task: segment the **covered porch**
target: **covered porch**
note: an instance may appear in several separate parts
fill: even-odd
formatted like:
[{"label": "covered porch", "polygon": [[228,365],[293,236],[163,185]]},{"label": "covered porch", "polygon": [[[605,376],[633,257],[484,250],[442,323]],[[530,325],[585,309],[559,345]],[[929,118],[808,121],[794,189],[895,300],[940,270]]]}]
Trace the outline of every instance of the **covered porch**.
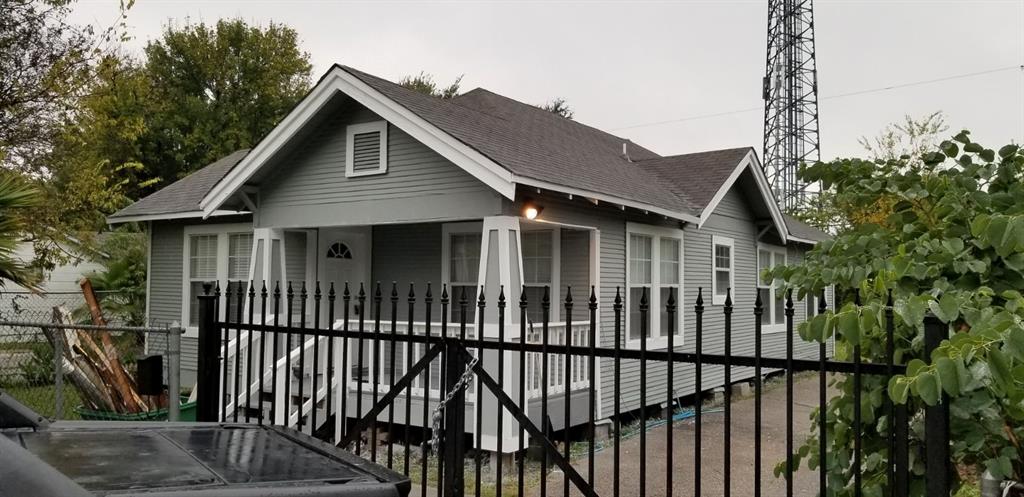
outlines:
[{"label": "covered porch", "polygon": [[[423,344],[388,340],[390,334],[465,336],[475,340],[481,332],[484,339],[541,343],[544,312],[548,312],[548,344],[589,345],[589,322],[586,318],[591,285],[597,287],[599,232],[590,228],[534,221],[508,216],[494,216],[481,219],[446,222],[277,229],[257,228],[253,236],[249,274],[257,289],[266,281],[272,304],[276,285],[280,282],[280,305],[263,307],[258,297],[250,304],[243,304],[242,315],[287,327],[359,330],[383,336],[378,340],[346,340],[293,336],[289,344],[279,343],[275,352],[272,341],[243,332],[229,342],[225,368],[249,364],[249,351],[258,356],[262,348],[277,359],[260,373],[283,405],[290,396],[289,410],[275,412],[275,422],[292,426],[307,425],[314,409],[318,425],[336,413],[335,426],[368,412],[372,405],[427,352]],[[521,363],[517,354],[505,353],[504,385],[509,395],[518,399],[521,367],[529,413],[539,425],[541,395],[589,389],[588,362],[573,360],[566,375],[566,356],[549,356],[547,385],[542,379],[542,354],[529,352]],[[406,396],[401,394],[395,405],[395,422],[419,426],[429,421],[421,415],[426,401],[430,411],[441,396],[441,361],[434,360],[427,371],[413,380],[409,401],[410,420],[404,419]],[[227,410],[261,396],[256,380],[249,387],[229,385]],[[496,449],[496,412],[484,414],[483,427],[469,426],[474,432],[483,429],[483,449]],[[515,448],[515,423],[505,414],[505,450]],[[552,427],[559,430],[567,423],[549,401]],[[586,422],[586,409],[572,409],[571,426]],[[491,350],[480,360],[489,371],[497,361],[497,352]],[[566,314],[565,301],[570,288],[574,303],[572,317]],[[469,385],[468,404],[473,409],[477,386]],[[499,314],[498,299],[503,292],[507,305]],[[492,400],[482,403],[492,409],[498,404]],[[481,288],[486,302],[480,306]]]}]

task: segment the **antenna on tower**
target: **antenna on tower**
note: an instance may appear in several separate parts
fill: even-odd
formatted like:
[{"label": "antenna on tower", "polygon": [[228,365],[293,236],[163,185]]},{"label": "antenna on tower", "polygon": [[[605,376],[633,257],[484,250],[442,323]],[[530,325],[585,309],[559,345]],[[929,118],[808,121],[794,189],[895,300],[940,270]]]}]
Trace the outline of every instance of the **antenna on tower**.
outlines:
[{"label": "antenna on tower", "polygon": [[820,160],[818,107],[817,100],[818,92],[814,35],[813,0],[769,0],[766,71],[763,81],[764,117],[764,133],[763,148],[764,168],[777,200],[784,211],[805,204],[809,192],[806,184],[797,177],[797,170],[802,163],[813,163]]}]

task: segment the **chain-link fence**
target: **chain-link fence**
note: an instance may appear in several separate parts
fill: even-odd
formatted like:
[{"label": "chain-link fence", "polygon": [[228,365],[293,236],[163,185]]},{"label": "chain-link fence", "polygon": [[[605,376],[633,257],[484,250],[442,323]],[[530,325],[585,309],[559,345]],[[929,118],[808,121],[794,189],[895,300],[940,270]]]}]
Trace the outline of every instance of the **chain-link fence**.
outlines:
[{"label": "chain-link fence", "polygon": [[[103,364],[96,365],[96,358],[104,356],[108,346],[112,346],[132,388],[136,386],[138,361],[145,356],[146,337],[158,336],[168,344],[162,355],[162,380],[168,392],[179,393],[180,329],[163,326],[127,326],[123,318],[114,314],[104,315],[108,323],[104,326],[94,326],[89,311],[81,294],[46,294],[0,293],[0,388],[34,410],[51,419],[141,419],[177,417],[177,402],[168,402],[169,406],[161,412],[150,402],[150,412],[127,417],[114,411],[99,409],[89,400],[105,396],[104,392],[114,389],[109,371],[102,374],[95,373],[105,368]],[[81,392],[82,386],[95,385],[100,392]],[[100,304],[111,295],[99,294]]]}]

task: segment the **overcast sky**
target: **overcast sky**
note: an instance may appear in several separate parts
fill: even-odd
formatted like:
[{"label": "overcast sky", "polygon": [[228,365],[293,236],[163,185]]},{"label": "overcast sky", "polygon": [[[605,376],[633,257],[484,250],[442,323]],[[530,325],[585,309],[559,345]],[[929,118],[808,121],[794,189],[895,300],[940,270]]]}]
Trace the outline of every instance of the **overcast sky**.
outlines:
[{"label": "overcast sky", "polygon": [[[336,61],[391,80],[423,70],[445,83],[464,73],[463,90],[483,87],[527,103],[541,103],[557,96],[567,99],[580,121],[631,139],[664,155],[738,146],[754,146],[760,154],[762,129],[761,79],[764,73],[767,0],[615,2],[611,1],[539,2],[468,1],[464,2],[232,1],[171,1],[139,0],[129,13],[133,53],[160,34],[164,25],[239,17],[254,23],[282,22],[296,29],[314,67],[314,80]],[[815,6],[823,158],[861,154],[857,138],[873,134],[904,115],[920,116],[940,109],[952,130],[971,128],[976,139],[995,149],[1009,141],[1024,142],[1024,71],[1014,67],[1024,64],[1024,0],[964,1],[817,0]],[[118,0],[82,0],[75,10],[76,20],[107,25],[116,17]],[[851,96],[830,96],[992,70],[986,74]]]}]

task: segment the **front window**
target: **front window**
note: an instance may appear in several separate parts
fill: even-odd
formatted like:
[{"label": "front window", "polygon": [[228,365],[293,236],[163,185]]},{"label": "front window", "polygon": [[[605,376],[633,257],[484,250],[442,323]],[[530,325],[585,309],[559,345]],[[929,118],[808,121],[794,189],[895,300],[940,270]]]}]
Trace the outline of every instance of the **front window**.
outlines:
[{"label": "front window", "polygon": [[[674,330],[676,336],[682,335],[682,310],[679,305],[682,288],[682,234],[680,230],[635,224],[630,224],[628,238],[628,285],[627,304],[628,310],[627,337],[631,347],[639,345],[635,343],[641,339],[652,340],[650,347],[666,347],[670,329]],[[667,306],[670,295],[674,295],[677,306],[673,321],[668,318]],[[645,293],[647,298],[647,312],[641,312],[640,303]],[[674,343],[680,345],[681,340]]]},{"label": "front window", "polygon": [[555,289],[553,280],[554,254],[554,231],[550,230],[522,231],[522,252],[524,285],[523,292],[527,302],[527,318],[534,323],[542,323],[543,317],[542,301],[545,287],[549,287],[551,302],[550,321],[558,302],[555,296]]},{"label": "front window", "polygon": [[238,320],[240,295],[243,309],[248,297],[249,272],[253,246],[253,234],[247,230],[249,226],[239,225],[227,225],[223,226],[199,227],[185,228],[185,248],[186,252],[184,274],[187,282],[183,299],[183,320],[192,328],[198,327],[199,315],[198,297],[204,294],[204,285],[220,286],[222,291],[220,313],[216,318],[234,322]]},{"label": "front window", "polygon": [[712,278],[713,302],[714,305],[724,305],[728,291],[734,287],[734,243],[731,238],[712,236],[713,251],[712,255],[713,261],[713,274]]},{"label": "front window", "polygon": [[778,331],[784,329],[785,319],[785,295],[780,287],[780,283],[765,274],[769,269],[786,264],[786,253],[784,248],[764,245],[758,247],[758,290],[764,309],[762,320],[764,331]]},{"label": "front window", "polygon": [[480,259],[481,235],[478,231],[474,233],[451,233],[449,240],[449,272],[448,276],[450,291],[450,318],[452,323],[460,323],[463,318],[460,302],[464,294],[466,298],[466,323],[472,324],[475,318],[478,278]]}]

